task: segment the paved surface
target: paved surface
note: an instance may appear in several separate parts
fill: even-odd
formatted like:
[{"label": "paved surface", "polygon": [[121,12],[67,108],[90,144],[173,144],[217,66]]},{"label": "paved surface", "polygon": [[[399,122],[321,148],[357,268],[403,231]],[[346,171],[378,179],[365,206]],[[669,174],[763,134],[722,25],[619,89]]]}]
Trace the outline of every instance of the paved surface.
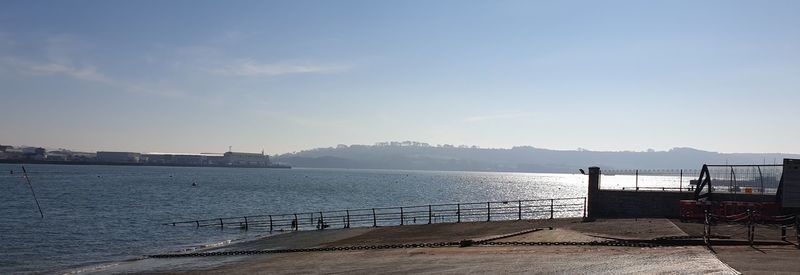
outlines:
[{"label": "paved surface", "polygon": [[[95,268],[83,268],[80,274],[109,274],[132,273],[166,273],[183,272],[195,270],[209,270],[227,265],[235,266],[252,261],[255,257],[247,256],[226,256],[224,257],[204,257],[157,259],[145,259],[100,266]],[[234,244],[229,246],[203,250],[207,252],[239,250],[277,249],[313,247],[343,239],[361,235],[375,229],[371,228],[354,228],[346,230],[304,231],[281,234],[257,240]],[[257,256],[260,261],[267,260],[273,255]]]},{"label": "paved surface", "polygon": [[306,253],[276,257],[267,261],[237,266],[229,266],[206,272],[212,274],[243,274],[266,273],[291,274],[451,274],[597,274],[694,274],[698,273],[711,274],[738,274],[701,247],[641,248],[595,247],[471,247],[469,248],[429,248],[327,253]]},{"label": "paved surface", "polygon": [[757,246],[753,247],[745,246],[717,246],[712,248],[717,252],[716,256],[728,265],[745,274],[800,274],[800,250],[792,246]]},{"label": "paved surface", "polygon": [[[654,274],[658,273],[685,274],[709,273],[724,274],[736,274],[737,270],[746,274],[800,273],[800,251],[791,246],[714,246],[715,254],[701,246],[644,248],[591,246],[551,246],[414,248],[381,250],[293,253],[249,256],[233,256],[173,259],[147,259],[94,270],[98,273],[134,273],[283,274],[329,274],[352,273],[358,274],[399,273],[475,274],[480,273],[501,274],[514,273],[537,274],[559,273],[574,274]],[[668,236],[700,235],[702,231],[702,224],[682,223],[665,219],[620,219],[583,222],[577,219],[557,219],[550,220],[462,223],[330,230],[289,233],[209,251],[345,246],[454,241],[469,239],[482,239],[534,228],[547,229],[505,239],[501,241],[549,241],[554,242],[577,241],[599,241],[613,239],[649,239]],[[721,225],[714,228],[714,233],[737,238],[743,229],[742,225]],[[758,239],[780,239],[778,227],[760,226],[757,230]]]},{"label": "paved surface", "polygon": [[[776,246],[772,245],[738,246],[729,246],[715,245],[712,239],[712,249],[716,252],[716,256],[728,265],[745,274],[800,274],[800,250],[792,245],[786,245]],[[746,227],[739,224],[726,224],[722,223],[712,227],[712,233],[742,240],[746,239]],[[762,240],[781,241],[780,225],[768,225],[756,224],[755,239]],[[703,225],[698,223],[683,223],[673,219],[674,224],[690,235],[702,235]],[[794,228],[788,228],[787,233],[787,240],[793,243],[797,242]]]}]

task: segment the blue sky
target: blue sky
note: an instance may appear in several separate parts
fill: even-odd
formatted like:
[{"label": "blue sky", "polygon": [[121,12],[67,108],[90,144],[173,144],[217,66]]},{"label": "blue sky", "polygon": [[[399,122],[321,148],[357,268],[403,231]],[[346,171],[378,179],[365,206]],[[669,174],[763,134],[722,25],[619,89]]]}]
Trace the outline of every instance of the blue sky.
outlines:
[{"label": "blue sky", "polygon": [[800,1],[231,1],[1,1],[0,6],[0,142],[76,149],[187,152],[221,152],[227,149],[281,153],[340,144],[370,144],[381,141],[414,140],[436,144],[461,144],[500,148],[525,145],[554,149],[637,150],[689,147],[726,152],[773,152],[800,153],[800,129],[794,122],[800,115]]}]

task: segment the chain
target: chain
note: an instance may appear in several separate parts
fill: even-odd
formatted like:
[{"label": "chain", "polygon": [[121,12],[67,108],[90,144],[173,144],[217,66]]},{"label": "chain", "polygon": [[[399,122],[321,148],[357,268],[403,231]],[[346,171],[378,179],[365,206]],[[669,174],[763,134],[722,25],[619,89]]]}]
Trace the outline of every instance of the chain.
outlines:
[{"label": "chain", "polygon": [[[517,236],[535,232],[543,230],[543,228],[535,228],[531,229],[518,232],[508,234],[495,237],[476,241],[473,242],[477,243],[481,243],[495,241],[499,239],[502,239]],[[550,227],[549,229],[551,230],[554,228]]]},{"label": "chain", "polygon": [[478,245],[497,246],[610,246],[633,247],[651,247],[672,246],[667,244],[661,244],[642,242],[633,242],[616,240],[614,241],[603,241],[581,242],[488,242],[478,243]]},{"label": "chain", "polygon": [[[313,252],[342,251],[377,250],[392,249],[415,248],[428,248],[465,246],[463,242],[445,242],[423,243],[405,244],[373,245],[334,247],[311,248],[291,249],[261,250],[232,251],[210,252],[187,253],[181,254],[165,254],[149,255],[150,258],[168,258],[191,257],[226,256],[236,256],[286,253]],[[646,247],[648,248],[674,245],[640,242],[616,241],[569,242],[507,242],[487,241],[471,242],[468,246],[472,245],[487,246],[607,246],[630,247]]]},{"label": "chain", "polygon": [[253,255],[287,253],[310,252],[337,251],[377,250],[382,249],[420,248],[428,248],[452,246],[459,246],[460,242],[435,242],[433,243],[397,244],[383,245],[368,245],[358,246],[336,247],[307,248],[293,249],[259,250],[233,251],[207,252],[176,254],[165,254],[149,255],[148,258],[166,258],[189,257],[223,256]]}]

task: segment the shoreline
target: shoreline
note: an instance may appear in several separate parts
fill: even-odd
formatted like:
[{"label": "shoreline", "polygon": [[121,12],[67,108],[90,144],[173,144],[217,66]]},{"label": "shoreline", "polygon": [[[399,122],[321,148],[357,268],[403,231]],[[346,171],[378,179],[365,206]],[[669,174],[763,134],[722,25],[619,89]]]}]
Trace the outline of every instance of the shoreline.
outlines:
[{"label": "shoreline", "polygon": [[[230,239],[214,242],[181,245],[170,247],[166,247],[155,253],[171,253],[180,254],[202,252],[208,252],[228,249],[244,243],[252,242],[288,233],[290,232],[278,232],[270,233],[266,233],[244,238],[234,239]],[[135,264],[139,261],[150,259],[147,255],[130,255],[127,259],[108,261],[102,261],[94,263],[89,263],[79,264],[65,269],[53,270],[60,274],[91,274],[96,273],[101,274],[114,267]]]},{"label": "shoreline", "polygon": [[126,166],[149,167],[209,167],[232,168],[255,168],[278,169],[292,169],[292,167],[287,165],[272,165],[261,167],[263,166],[242,166],[220,165],[198,165],[176,164],[139,163],[104,162],[100,161],[58,161],[36,160],[5,159],[0,159],[0,164],[42,164],[65,165],[85,165],[108,166]]}]

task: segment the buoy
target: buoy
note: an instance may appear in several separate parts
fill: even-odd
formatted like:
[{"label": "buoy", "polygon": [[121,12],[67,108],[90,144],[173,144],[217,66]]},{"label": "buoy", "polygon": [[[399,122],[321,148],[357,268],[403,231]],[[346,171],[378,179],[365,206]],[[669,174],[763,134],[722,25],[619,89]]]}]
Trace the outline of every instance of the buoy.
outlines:
[{"label": "buoy", "polygon": [[197,186],[197,183],[195,182],[193,182],[192,186]]}]

